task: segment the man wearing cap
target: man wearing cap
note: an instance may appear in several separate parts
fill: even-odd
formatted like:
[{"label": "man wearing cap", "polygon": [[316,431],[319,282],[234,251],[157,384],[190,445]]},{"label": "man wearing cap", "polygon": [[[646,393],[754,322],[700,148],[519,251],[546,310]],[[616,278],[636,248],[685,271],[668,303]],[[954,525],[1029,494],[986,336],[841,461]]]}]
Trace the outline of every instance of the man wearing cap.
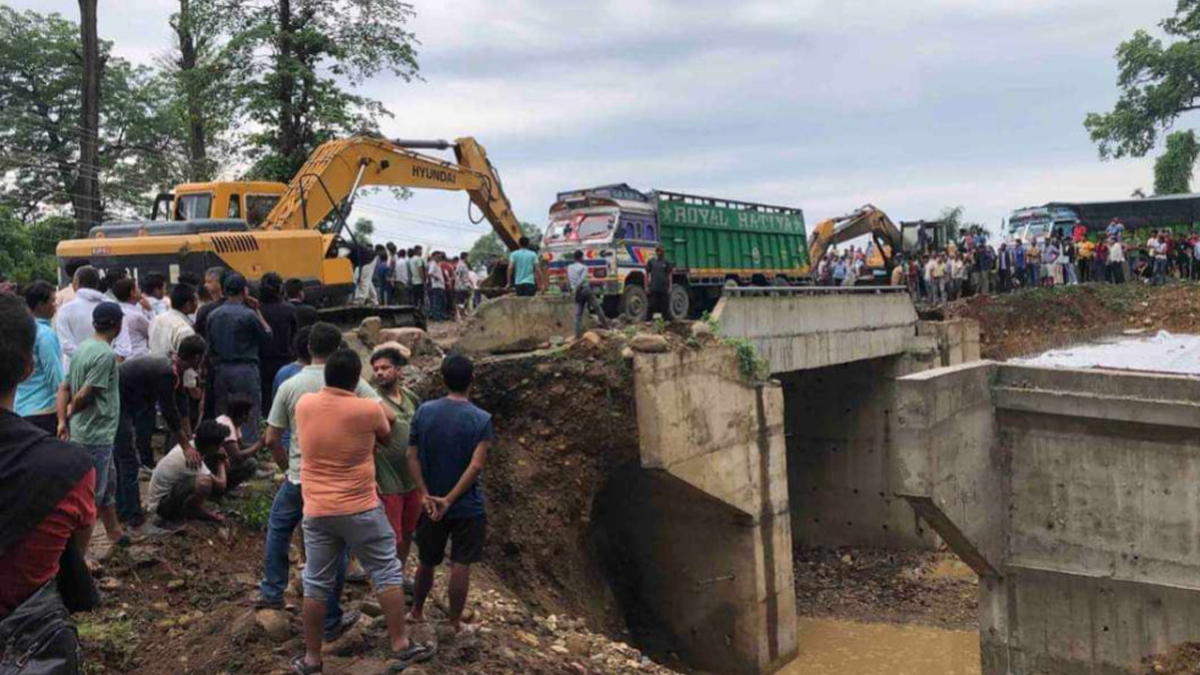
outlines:
[{"label": "man wearing cap", "polygon": [[[119,422],[119,372],[116,355],[111,345],[121,332],[125,313],[116,302],[100,302],[93,311],[94,335],[81,343],[72,357],[66,379],[61,384],[57,400],[59,439],[73,442],[88,450],[92,457],[95,470],[95,505],[109,539],[120,546],[130,543],[118,520],[116,510],[116,479],[113,456],[113,448]],[[80,530],[79,541],[81,551],[87,552],[93,529],[90,525]]]},{"label": "man wearing cap", "polygon": [[257,301],[248,295],[246,278],[237,273],[226,276],[223,283],[225,302],[207,317],[207,335],[210,357],[215,369],[212,390],[208,393],[214,397],[216,415],[226,415],[229,398],[236,393],[251,396],[253,406],[249,419],[242,430],[241,439],[252,444],[258,439],[262,396],[259,363],[260,346],[271,337],[271,329],[259,310]]}]

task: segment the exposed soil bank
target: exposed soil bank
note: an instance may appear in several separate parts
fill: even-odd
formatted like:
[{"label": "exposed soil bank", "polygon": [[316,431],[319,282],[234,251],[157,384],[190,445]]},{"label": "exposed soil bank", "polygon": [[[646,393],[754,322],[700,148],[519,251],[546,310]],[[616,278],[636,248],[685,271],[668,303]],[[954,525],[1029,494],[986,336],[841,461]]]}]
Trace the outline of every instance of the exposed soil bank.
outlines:
[{"label": "exposed soil bank", "polygon": [[1165,330],[1182,333],[1200,333],[1200,285],[1190,282],[1176,282],[1157,288],[1138,283],[1120,285],[1094,284],[1035,289],[999,296],[977,296],[951,303],[941,313],[947,318],[969,318],[980,322],[982,358],[999,360],[1029,355],[1134,329],[1149,331]]}]

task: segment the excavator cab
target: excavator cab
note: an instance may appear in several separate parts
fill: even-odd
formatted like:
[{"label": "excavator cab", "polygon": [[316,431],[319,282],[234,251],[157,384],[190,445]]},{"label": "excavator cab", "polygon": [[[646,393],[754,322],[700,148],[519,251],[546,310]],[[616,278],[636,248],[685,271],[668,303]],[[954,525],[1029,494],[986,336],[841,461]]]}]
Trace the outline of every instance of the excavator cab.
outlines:
[{"label": "excavator cab", "polygon": [[209,219],[245,221],[250,229],[258,228],[283,195],[288,187],[281,183],[266,181],[220,181],[216,182],[180,184],[173,191],[159,193],[156,197],[151,214],[151,220],[183,221]]}]

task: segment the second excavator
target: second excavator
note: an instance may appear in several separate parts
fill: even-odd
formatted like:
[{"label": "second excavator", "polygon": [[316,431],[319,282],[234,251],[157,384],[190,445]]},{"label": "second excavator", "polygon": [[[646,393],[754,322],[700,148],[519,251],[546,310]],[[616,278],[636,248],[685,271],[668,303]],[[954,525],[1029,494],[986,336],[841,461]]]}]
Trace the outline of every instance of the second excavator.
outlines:
[{"label": "second excavator", "polygon": [[[506,246],[515,250],[522,232],[498,176],[483,147],[469,136],[453,142],[398,140],[358,136],[328,142],[319,147],[283,191],[277,183],[216,183],[183,185],[170,199],[173,220],[112,223],[94,227],[87,238],[60,242],[57,249],[60,271],[83,262],[104,269],[123,266],[136,276],[158,271],[174,283],[184,272],[202,278],[205,270],[216,267],[237,271],[253,283],[269,272],[303,280],[309,300],[326,308],[346,306],[355,286],[353,265],[361,254],[351,238],[347,221],[357,191],[362,187],[381,186],[466,191],[472,204],[486,219]],[[254,197],[261,203],[278,198],[268,214],[250,219],[229,216],[253,215]],[[419,154],[416,150],[453,150],[454,162]],[[393,324],[407,324],[402,307],[393,312]]]}]

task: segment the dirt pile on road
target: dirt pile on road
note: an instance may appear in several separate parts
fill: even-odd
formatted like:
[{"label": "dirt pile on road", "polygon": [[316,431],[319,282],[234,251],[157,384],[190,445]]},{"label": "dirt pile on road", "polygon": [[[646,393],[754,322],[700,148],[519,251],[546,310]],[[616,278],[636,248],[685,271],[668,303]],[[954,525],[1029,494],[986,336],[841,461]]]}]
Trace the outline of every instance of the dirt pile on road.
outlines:
[{"label": "dirt pile on road", "polygon": [[945,318],[964,318],[976,320],[980,325],[982,358],[1000,360],[1029,355],[1082,342],[1087,342],[1128,330],[1158,331],[1163,330],[1181,333],[1200,333],[1200,285],[1188,282],[1180,282],[1157,288],[1138,283],[1120,285],[1094,284],[1035,289],[1001,296],[976,296],[951,303],[943,311]]}]

